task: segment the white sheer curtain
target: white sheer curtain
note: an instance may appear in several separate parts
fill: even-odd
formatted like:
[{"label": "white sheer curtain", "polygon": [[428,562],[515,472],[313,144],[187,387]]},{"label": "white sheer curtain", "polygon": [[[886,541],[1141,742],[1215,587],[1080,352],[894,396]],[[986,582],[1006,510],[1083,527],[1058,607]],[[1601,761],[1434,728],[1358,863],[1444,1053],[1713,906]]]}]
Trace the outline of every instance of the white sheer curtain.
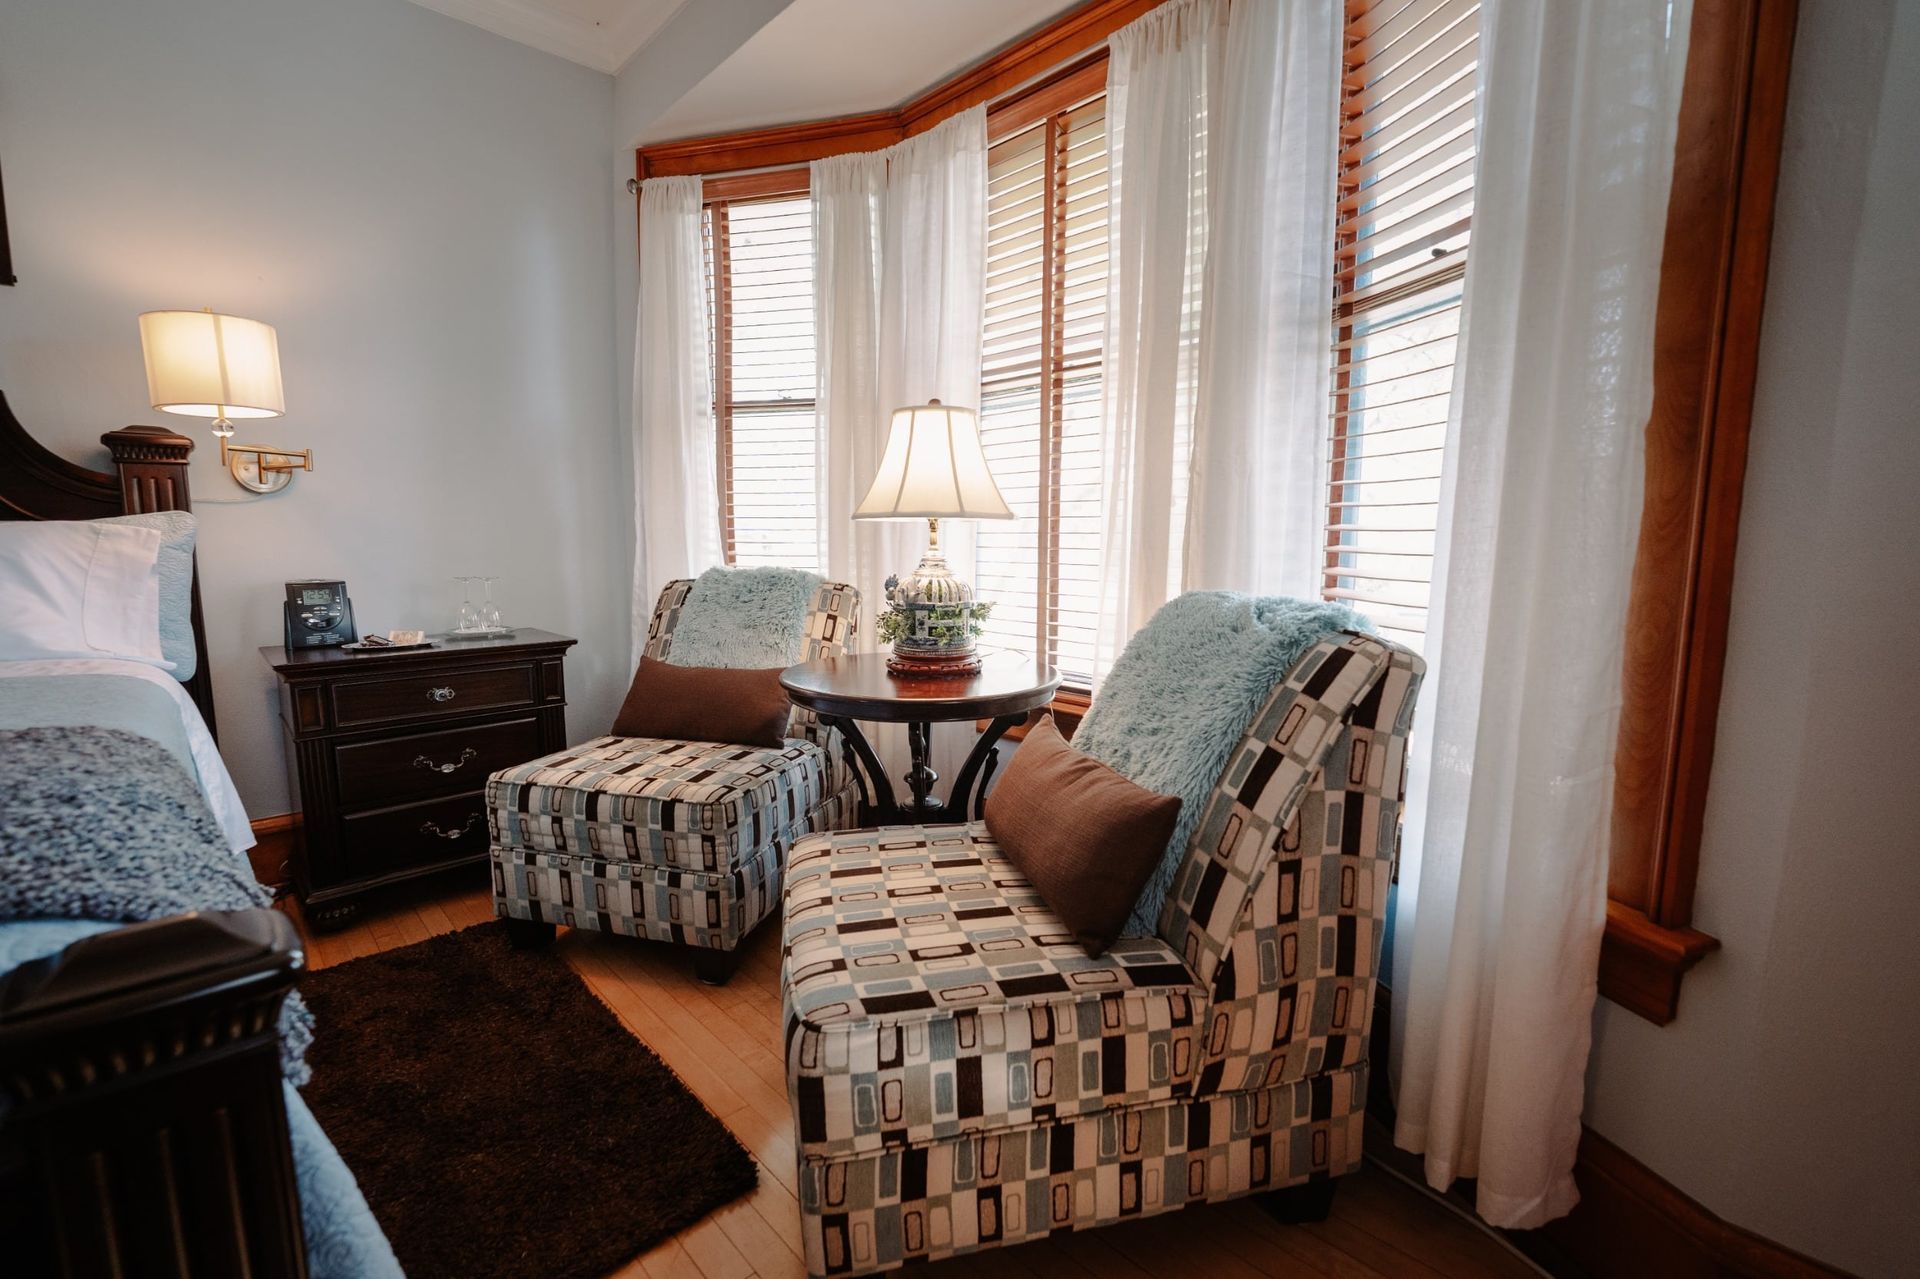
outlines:
[{"label": "white sheer curtain", "polygon": [[[880,313],[880,403],[885,416],[896,407],[936,399],[978,410],[981,395],[986,243],[986,107],[980,104],[888,150],[888,187],[882,222]],[[973,523],[943,522],[942,546],[956,574],[968,580],[973,575]],[[884,523],[889,530],[905,530],[909,555],[887,570],[902,573],[917,563],[925,541],[922,523]],[[889,424],[884,415],[877,425],[882,438]]]},{"label": "white sheer curtain", "polygon": [[[883,580],[912,570],[926,545],[923,522],[853,521],[850,515],[876,472],[894,408],[932,398],[977,409],[980,396],[986,248],[986,135],[984,106],[976,106],[922,134],[884,150],[814,161],[810,169],[816,257],[817,413],[825,455],[820,508],[827,528],[828,575],[854,584],[862,591],[862,648],[877,648],[875,618],[883,606]],[[939,725],[934,729],[934,767],[951,777],[972,734],[964,725]],[[907,767],[904,729],[876,724],[867,735],[897,778]],[[957,529],[943,529],[943,545],[957,574],[970,576],[971,538]]]},{"label": "white sheer curtain", "polygon": [[[827,462],[821,500],[827,533],[828,573],[861,588],[866,645],[871,647],[885,577],[912,569],[926,543],[923,523],[851,521],[851,513],[876,471],[893,408],[937,397],[949,403],[978,407],[984,294],[986,174],[985,108],[976,107],[886,150],[815,160],[810,169],[816,257],[817,411]],[[943,538],[951,557],[967,538]]]},{"label": "white sheer curtain", "polygon": [[1113,34],[1108,76],[1111,214],[1104,449],[1105,528],[1096,665],[1101,671],[1162,602],[1190,586],[1315,594],[1332,284],[1331,227],[1337,130],[1340,12],[1338,0],[1278,0],[1260,4],[1175,0]]},{"label": "white sheer curtain", "polygon": [[636,537],[631,630],[632,659],[637,665],[656,597],[667,581],[696,574],[723,560],[702,235],[702,183],[698,177],[666,177],[643,181],[640,194],[639,298],[636,329],[633,391]]},{"label": "white sheer curtain", "polygon": [[[900,556],[896,526],[849,519],[877,467],[884,444],[887,416],[880,399],[880,270],[883,208],[886,196],[886,153],[870,152],[819,159],[809,167],[815,256],[816,414],[823,458],[819,506],[825,526],[828,575],[861,587],[864,605],[872,603],[868,584],[885,578],[885,565]],[[871,640],[873,611],[863,606],[861,633]]]},{"label": "white sheer curtain", "polygon": [[1235,3],[1230,10],[1218,110],[1209,111],[1210,213],[1190,489],[1187,497],[1184,589],[1228,589],[1311,598],[1319,593],[1323,558],[1333,254],[1341,21],[1333,0],[1284,0],[1278,3]]},{"label": "white sheer curtain", "polygon": [[1394,979],[1401,1011],[1397,1144],[1424,1155],[1431,1184],[1478,1177],[1478,1211],[1496,1225],[1530,1228],[1567,1212],[1579,1198],[1572,1182],[1601,936],[1626,599],[1641,505],[1644,432],[1652,400],[1653,323],[1690,3],[1670,0],[1488,1],[1482,9],[1480,130],[1474,228],[1452,409],[1428,650],[1432,666],[1410,782]]}]

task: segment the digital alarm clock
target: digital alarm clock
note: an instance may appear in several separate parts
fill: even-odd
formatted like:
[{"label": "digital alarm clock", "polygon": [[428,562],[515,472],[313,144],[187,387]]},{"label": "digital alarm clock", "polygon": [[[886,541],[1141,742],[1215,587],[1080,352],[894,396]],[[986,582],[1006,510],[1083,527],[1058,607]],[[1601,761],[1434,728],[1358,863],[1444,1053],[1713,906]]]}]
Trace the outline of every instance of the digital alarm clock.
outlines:
[{"label": "digital alarm clock", "polygon": [[357,641],[357,637],[350,600],[343,581],[310,579],[285,583],[286,599],[284,605],[285,647],[289,653],[303,649],[337,646]]}]

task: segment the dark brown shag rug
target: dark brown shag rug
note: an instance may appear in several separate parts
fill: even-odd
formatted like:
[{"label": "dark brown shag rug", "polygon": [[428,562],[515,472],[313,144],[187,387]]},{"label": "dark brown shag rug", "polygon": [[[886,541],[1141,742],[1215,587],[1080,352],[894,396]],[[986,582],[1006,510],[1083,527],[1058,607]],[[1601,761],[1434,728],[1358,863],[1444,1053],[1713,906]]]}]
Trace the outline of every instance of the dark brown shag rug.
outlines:
[{"label": "dark brown shag rug", "polygon": [[758,1170],[740,1144],[643,1043],[635,1039],[557,954],[511,950],[497,921],[311,973],[299,983],[318,1023],[305,1098],[356,1177],[410,1279],[544,1276],[595,1279],[755,1186]]}]

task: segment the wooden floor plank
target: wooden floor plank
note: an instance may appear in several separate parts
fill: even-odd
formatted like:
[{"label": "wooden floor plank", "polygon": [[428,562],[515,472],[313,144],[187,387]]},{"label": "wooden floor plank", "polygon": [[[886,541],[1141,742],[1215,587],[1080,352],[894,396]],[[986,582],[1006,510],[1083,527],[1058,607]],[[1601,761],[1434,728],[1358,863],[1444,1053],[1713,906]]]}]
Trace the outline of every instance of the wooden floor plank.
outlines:
[{"label": "wooden floor plank", "polygon": [[1481,1279],[1489,1275],[1502,1279],[1532,1279],[1535,1273],[1529,1265],[1441,1205],[1372,1168],[1372,1176],[1351,1178],[1335,1199],[1336,1212],[1346,1199],[1352,1223],[1451,1279]]},{"label": "wooden floor plank", "polygon": [[641,1261],[648,1279],[704,1279],[699,1270],[680,1242],[680,1236],[666,1241],[642,1257]]},{"label": "wooden floor plank", "polygon": [[806,1269],[803,1260],[785,1244],[766,1219],[756,1212],[747,1199],[740,1199],[715,1211],[711,1219],[745,1258],[750,1262],[752,1271],[764,1279],[805,1279]]},{"label": "wooden floor plank", "polygon": [[722,1228],[714,1215],[709,1216],[675,1236],[704,1279],[752,1279],[756,1272],[744,1253]]},{"label": "wooden floor plank", "polygon": [[1331,1238],[1327,1229],[1333,1222],[1308,1225],[1282,1225],[1252,1201],[1243,1201],[1233,1206],[1232,1213],[1246,1233],[1246,1238],[1279,1254],[1296,1259],[1335,1279],[1431,1279],[1401,1262],[1413,1263],[1411,1258],[1396,1257],[1393,1264],[1381,1265],[1379,1254],[1364,1250],[1362,1255],[1341,1246],[1340,1225]]},{"label": "wooden floor plank", "polygon": [[[778,987],[780,959],[777,930],[767,925],[746,942],[734,978],[723,988],[698,984],[686,953],[674,947],[563,929],[555,948],[587,985],[739,1139],[761,1169],[759,1187],[614,1272],[618,1279],[799,1279],[805,1272],[791,1112],[786,1095]],[[1138,1279],[1187,1274],[1239,1279],[1293,1276],[1347,1279],[1530,1279],[1534,1272],[1502,1246],[1419,1191],[1370,1166],[1343,1181],[1329,1222],[1304,1226],[1281,1225],[1249,1201],[1197,1208],[1118,1226],[1071,1234],[912,1268],[927,1279]],[[282,903],[307,942],[309,962],[316,969],[493,920],[491,892],[469,880],[458,884],[409,886],[337,932],[314,935],[296,903]]]}]

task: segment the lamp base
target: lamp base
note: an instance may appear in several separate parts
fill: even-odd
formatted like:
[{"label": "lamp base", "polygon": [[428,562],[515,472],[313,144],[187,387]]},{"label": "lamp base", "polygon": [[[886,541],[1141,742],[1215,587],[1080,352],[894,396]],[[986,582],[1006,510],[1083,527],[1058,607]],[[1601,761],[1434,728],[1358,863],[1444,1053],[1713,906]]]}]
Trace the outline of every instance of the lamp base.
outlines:
[{"label": "lamp base", "polygon": [[887,670],[890,675],[901,678],[944,678],[970,676],[981,671],[981,662],[977,651],[971,648],[964,651],[938,651],[902,650],[896,646],[888,657]]}]

